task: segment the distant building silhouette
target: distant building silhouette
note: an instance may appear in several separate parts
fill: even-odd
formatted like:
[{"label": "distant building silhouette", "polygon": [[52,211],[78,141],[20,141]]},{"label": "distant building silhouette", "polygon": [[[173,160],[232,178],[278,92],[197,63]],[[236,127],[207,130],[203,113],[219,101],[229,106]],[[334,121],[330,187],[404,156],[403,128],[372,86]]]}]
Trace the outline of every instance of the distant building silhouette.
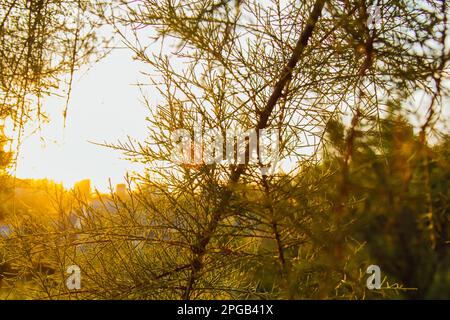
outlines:
[{"label": "distant building silhouette", "polygon": [[74,188],[73,188],[77,195],[78,196],[83,200],[90,200],[92,196],[91,182],[90,179],[86,179],[78,182],[74,185]]}]

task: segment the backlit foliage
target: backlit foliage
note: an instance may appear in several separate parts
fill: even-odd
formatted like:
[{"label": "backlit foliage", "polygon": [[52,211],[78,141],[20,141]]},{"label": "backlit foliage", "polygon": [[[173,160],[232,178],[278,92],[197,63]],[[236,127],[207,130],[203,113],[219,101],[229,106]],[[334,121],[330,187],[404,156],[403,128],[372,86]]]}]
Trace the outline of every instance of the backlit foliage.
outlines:
[{"label": "backlit foliage", "polygon": [[[128,194],[90,195],[60,191],[53,201],[56,215],[49,219],[38,216],[25,220],[19,214],[11,217],[12,234],[1,242],[9,277],[4,280],[13,293],[37,298],[102,299],[282,299],[449,298],[449,166],[447,121],[449,42],[447,38],[449,9],[445,1],[360,0],[256,1],[176,1],[170,0],[120,1],[96,6],[96,13],[115,29],[137,59],[147,64],[148,81],[159,95],[142,97],[149,110],[149,136],[145,143],[119,142],[108,146],[122,151],[131,160],[145,163],[147,174],[129,179]],[[171,131],[185,129],[192,133],[199,122],[203,132],[213,128],[225,137],[228,130],[279,129],[282,161],[277,172],[262,175],[259,164],[249,163],[179,165],[172,162]],[[82,289],[71,291],[64,285],[67,265],[77,264],[82,269]],[[381,266],[383,281],[381,290],[366,289],[366,268],[373,264]],[[371,16],[374,4],[378,7],[377,19]],[[424,96],[419,106],[416,95]]]}]

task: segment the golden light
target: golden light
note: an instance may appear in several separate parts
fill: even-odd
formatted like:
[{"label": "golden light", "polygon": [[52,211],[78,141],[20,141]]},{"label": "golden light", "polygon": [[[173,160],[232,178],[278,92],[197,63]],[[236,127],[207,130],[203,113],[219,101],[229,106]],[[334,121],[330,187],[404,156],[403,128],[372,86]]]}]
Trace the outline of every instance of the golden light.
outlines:
[{"label": "golden light", "polygon": [[[19,151],[17,167],[15,173],[18,178],[50,179],[62,183],[69,188],[82,179],[90,179],[93,186],[102,191],[108,191],[110,178],[113,185],[122,182],[125,174],[131,171],[141,171],[140,167],[122,159],[122,153],[107,148],[92,144],[91,142],[102,142],[114,143],[120,140],[125,140],[128,135],[139,140],[144,139],[146,134],[146,127],[145,118],[148,112],[139,100],[140,95],[138,87],[131,85],[137,82],[139,74],[139,67],[131,58],[129,52],[125,50],[116,50],[85,73],[80,72],[76,73],[69,105],[66,127],[64,127],[63,114],[65,99],[55,97],[51,97],[45,100],[45,109],[50,119],[49,123],[44,123],[36,133],[31,134],[36,128],[36,124],[27,124]],[[7,132],[11,135],[11,125]]]}]

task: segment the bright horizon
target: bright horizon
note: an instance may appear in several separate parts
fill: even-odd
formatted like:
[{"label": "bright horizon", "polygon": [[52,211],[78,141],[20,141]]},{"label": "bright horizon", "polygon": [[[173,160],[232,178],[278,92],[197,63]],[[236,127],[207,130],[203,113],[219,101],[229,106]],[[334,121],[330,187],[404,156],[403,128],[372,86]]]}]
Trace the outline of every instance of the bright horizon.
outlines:
[{"label": "bright horizon", "polygon": [[[24,133],[17,160],[17,166],[10,169],[10,173],[21,179],[48,179],[62,184],[66,188],[72,188],[79,180],[90,179],[92,188],[107,193],[111,186],[126,182],[124,178],[127,173],[143,173],[143,166],[124,159],[124,155],[119,151],[94,144],[95,143],[115,143],[119,141],[126,141],[128,137],[142,142],[147,136],[147,131],[149,111],[141,100],[141,91],[135,84],[146,80],[141,73],[147,66],[134,60],[130,49],[115,49],[100,61],[75,71],[65,128],[63,114],[66,97],[51,96],[45,99],[44,106],[49,121],[40,125],[40,129],[36,133],[36,123],[27,123],[24,129]],[[159,95],[151,89],[145,93],[152,103]],[[17,137],[17,133],[6,126],[7,136]],[[422,105],[421,94],[417,92],[415,104]],[[443,117],[447,118],[449,110],[443,109]],[[292,165],[285,164],[288,170]]]},{"label": "bright horizon", "polygon": [[[149,71],[149,66],[134,59],[133,54],[128,48],[112,49],[105,58],[89,66],[84,66],[79,70],[75,70],[65,128],[63,114],[66,98],[61,90],[56,91],[63,97],[51,96],[45,99],[44,109],[49,118],[48,122],[40,124],[41,128],[36,133],[36,123],[27,123],[19,151],[16,168],[10,170],[17,178],[42,179],[49,179],[63,184],[65,188],[71,188],[75,183],[89,178],[92,187],[102,192],[108,192],[110,187],[125,182],[124,176],[128,173],[143,173],[143,166],[126,160],[121,152],[91,143],[115,143],[119,141],[126,141],[128,137],[142,142],[147,136],[147,131],[149,111],[141,100],[141,90],[134,84],[150,82],[143,76],[142,71]],[[159,93],[155,90],[149,89],[144,94],[154,106]],[[417,92],[413,103],[419,108],[423,106],[422,93]],[[6,128],[7,136],[16,137],[18,132],[12,132],[11,128]],[[448,117],[450,110],[444,107],[441,114],[444,119]],[[422,123],[424,120],[412,119],[412,123]],[[285,168],[289,169],[291,165],[287,164]]]}]

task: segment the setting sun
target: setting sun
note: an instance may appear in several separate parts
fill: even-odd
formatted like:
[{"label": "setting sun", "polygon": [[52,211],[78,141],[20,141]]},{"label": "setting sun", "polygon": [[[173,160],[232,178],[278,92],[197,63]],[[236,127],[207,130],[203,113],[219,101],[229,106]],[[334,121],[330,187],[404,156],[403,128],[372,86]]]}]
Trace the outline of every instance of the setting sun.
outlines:
[{"label": "setting sun", "polygon": [[110,178],[112,186],[122,182],[126,173],[135,171],[140,172],[142,168],[138,165],[124,160],[122,153],[92,143],[115,143],[119,140],[127,140],[127,135],[141,142],[146,136],[146,119],[147,111],[140,102],[139,89],[134,85],[138,80],[139,72],[137,63],[133,62],[128,51],[116,50],[91,68],[77,73],[74,80],[65,128],[63,116],[64,99],[56,97],[47,98],[44,103],[50,122],[41,124],[41,128],[36,131],[33,123],[26,126],[23,140],[20,146],[16,174],[20,178],[48,179],[63,183],[65,187],[71,187],[79,180],[90,178],[93,186],[104,192],[108,191]]}]

